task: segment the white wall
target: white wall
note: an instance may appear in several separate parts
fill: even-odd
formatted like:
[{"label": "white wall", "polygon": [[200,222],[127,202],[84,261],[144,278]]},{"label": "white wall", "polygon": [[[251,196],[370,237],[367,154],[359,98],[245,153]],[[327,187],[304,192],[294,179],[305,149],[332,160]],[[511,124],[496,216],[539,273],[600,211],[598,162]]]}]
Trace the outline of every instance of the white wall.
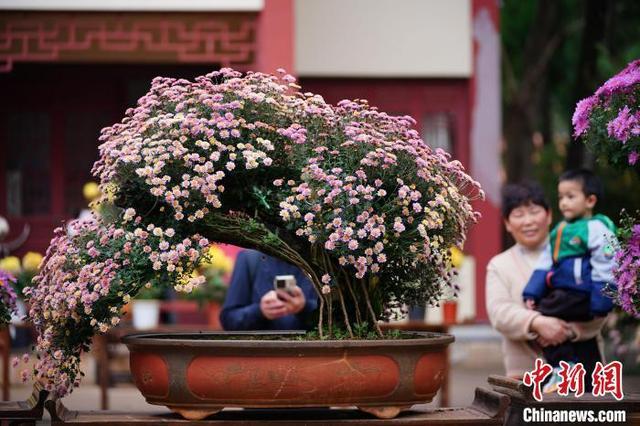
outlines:
[{"label": "white wall", "polygon": [[364,77],[469,77],[472,72],[472,44],[471,5],[469,0],[295,0],[295,71],[299,76]]}]

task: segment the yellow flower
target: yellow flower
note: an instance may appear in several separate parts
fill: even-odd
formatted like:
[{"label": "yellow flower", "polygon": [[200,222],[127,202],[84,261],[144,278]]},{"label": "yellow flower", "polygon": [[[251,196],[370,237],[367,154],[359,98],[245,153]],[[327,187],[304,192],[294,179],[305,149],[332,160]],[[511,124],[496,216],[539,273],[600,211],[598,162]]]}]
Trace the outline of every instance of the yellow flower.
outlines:
[{"label": "yellow flower", "polygon": [[464,255],[463,252],[456,247],[452,247],[451,250],[451,263],[453,267],[458,268],[460,267],[464,259]]},{"label": "yellow flower", "polygon": [[21,266],[20,259],[15,256],[9,256],[0,260],[0,269],[8,272],[14,275],[20,274],[21,270]]},{"label": "yellow flower", "polygon": [[197,270],[194,270],[190,275],[188,274],[183,274],[179,280],[178,281],[178,285],[183,286],[184,286],[189,283],[189,282],[192,278],[196,278],[200,275]]},{"label": "yellow flower", "polygon": [[112,182],[104,185],[99,195],[101,195],[98,201],[102,204],[103,203],[107,203],[112,204],[115,199],[115,195],[118,191],[118,185]]},{"label": "yellow flower", "polygon": [[88,202],[92,202],[100,196],[101,192],[97,183],[91,181],[86,183],[85,183],[82,190],[83,191],[83,195]]},{"label": "yellow flower", "polygon": [[210,260],[202,265],[205,268],[211,268],[219,271],[224,274],[230,272],[233,268],[233,262],[231,258],[227,256],[223,250],[217,245],[212,245],[209,249],[208,255]]},{"label": "yellow flower", "polygon": [[43,257],[40,253],[34,252],[29,252],[22,258],[22,265],[23,269],[29,272],[37,272]]}]

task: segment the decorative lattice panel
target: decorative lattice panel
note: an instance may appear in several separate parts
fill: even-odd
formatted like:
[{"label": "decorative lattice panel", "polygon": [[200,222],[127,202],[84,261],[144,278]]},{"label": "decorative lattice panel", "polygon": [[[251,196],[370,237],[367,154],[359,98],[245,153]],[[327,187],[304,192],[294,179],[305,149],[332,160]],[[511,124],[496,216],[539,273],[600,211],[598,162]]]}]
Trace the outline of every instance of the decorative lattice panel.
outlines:
[{"label": "decorative lattice panel", "polygon": [[0,72],[10,72],[15,62],[114,62],[137,63],[207,63],[238,68],[249,68],[254,64],[256,56],[256,40],[257,14],[253,13],[51,13],[12,12],[0,14]]}]

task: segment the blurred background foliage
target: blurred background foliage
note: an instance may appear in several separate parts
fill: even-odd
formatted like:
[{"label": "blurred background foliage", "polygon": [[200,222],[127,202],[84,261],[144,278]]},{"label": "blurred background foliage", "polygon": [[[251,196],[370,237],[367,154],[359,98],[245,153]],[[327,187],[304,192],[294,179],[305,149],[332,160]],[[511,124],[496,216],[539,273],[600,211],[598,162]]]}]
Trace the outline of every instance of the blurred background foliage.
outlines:
[{"label": "blurred background foliage", "polygon": [[[593,94],[598,87],[634,59],[640,58],[640,0],[502,0],[501,12],[504,161],[506,179],[509,183],[533,178],[543,185],[553,210],[553,224],[561,218],[557,206],[557,178],[565,169],[586,167],[594,170],[602,179],[605,186],[605,195],[595,208],[618,223],[622,208],[632,211],[640,209],[640,176],[633,170],[617,170],[591,155],[582,143],[573,139],[571,120],[577,101]],[[617,309],[610,317],[604,334],[606,341],[606,359],[623,361],[626,374],[640,374],[640,327],[638,322]]]},{"label": "blurred background foliage", "polygon": [[[608,216],[617,223],[620,218],[620,213],[623,208],[630,212],[640,209],[640,177],[631,169],[622,171],[611,167],[603,162],[596,161],[592,168],[605,184],[605,195],[598,203],[596,207],[597,212]],[[558,137],[551,143],[539,147],[535,147],[532,155],[533,173],[532,178],[542,184],[553,210],[553,221],[554,225],[561,217],[558,209],[557,190],[557,183],[559,175],[564,171],[567,160],[568,137]]]},{"label": "blurred background foliage", "polygon": [[604,182],[606,191],[605,198],[598,206],[598,211],[617,221],[621,209],[635,210],[640,208],[640,178],[632,171],[620,171],[611,168],[591,155],[582,144],[571,137],[571,118],[577,101],[591,95],[601,84],[631,61],[640,57],[640,2],[630,0],[503,0],[501,12],[504,160],[507,181],[516,182],[531,178],[540,180],[554,208],[554,223],[558,218],[556,188],[558,175],[568,168],[583,167],[594,169]]}]

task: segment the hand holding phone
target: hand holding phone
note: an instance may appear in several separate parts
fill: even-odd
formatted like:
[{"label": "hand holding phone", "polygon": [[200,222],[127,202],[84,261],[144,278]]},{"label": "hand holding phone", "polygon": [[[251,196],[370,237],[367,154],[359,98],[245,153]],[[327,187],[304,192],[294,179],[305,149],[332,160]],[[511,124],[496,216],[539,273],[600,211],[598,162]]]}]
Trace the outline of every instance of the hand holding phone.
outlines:
[{"label": "hand holding phone", "polygon": [[277,295],[278,299],[284,303],[287,309],[290,314],[297,314],[303,309],[306,303],[306,298],[301,288],[297,284],[296,276],[290,275],[277,275],[274,280],[274,288]]},{"label": "hand holding phone", "polygon": [[274,279],[274,290],[281,290],[285,291],[290,294],[293,294],[295,286],[297,288],[297,281],[294,275],[277,275]]}]

